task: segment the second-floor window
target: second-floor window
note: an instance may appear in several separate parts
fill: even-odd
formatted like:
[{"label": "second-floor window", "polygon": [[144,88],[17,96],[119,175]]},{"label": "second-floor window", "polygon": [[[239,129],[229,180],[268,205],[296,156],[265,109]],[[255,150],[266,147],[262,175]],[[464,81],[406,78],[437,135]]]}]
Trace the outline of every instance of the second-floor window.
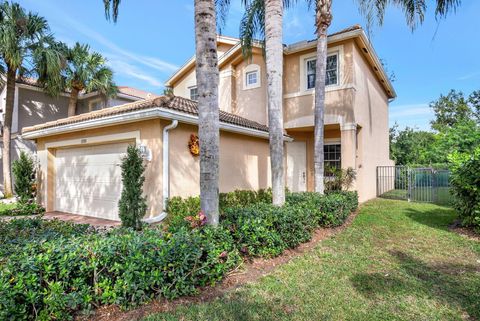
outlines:
[{"label": "second-floor window", "polygon": [[[326,73],[326,78],[325,82],[326,86],[335,85],[339,84],[338,78],[339,70],[338,57],[338,53],[334,53],[336,54],[331,54],[327,56]],[[316,72],[316,58],[306,59],[305,71],[306,69],[306,81],[307,89],[311,89],[315,88]]]},{"label": "second-floor window", "polygon": [[198,90],[196,86],[192,87],[189,88],[190,95],[190,99],[194,101],[198,101]]},{"label": "second-floor window", "polygon": [[258,71],[251,71],[246,73],[246,85],[249,86],[253,86],[257,84],[258,80]]}]

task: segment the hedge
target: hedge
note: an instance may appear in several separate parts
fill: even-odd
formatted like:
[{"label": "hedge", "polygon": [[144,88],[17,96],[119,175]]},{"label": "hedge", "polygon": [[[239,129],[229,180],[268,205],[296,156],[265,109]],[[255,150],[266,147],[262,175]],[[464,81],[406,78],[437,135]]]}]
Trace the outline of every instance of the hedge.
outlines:
[{"label": "hedge", "polygon": [[[19,232],[16,249],[8,252],[0,263],[0,319],[35,319],[42,320],[73,319],[72,315],[101,305],[116,304],[126,308],[163,297],[170,299],[197,293],[199,287],[213,285],[244,260],[254,256],[269,257],[279,255],[286,249],[295,247],[311,238],[313,230],[319,226],[338,226],[358,204],[356,193],[349,192],[335,193],[323,196],[314,193],[288,194],[286,206],[276,207],[268,203],[268,192],[242,193],[237,191],[233,194],[223,194],[222,199],[221,225],[215,229],[208,226],[191,229],[188,224],[179,224],[186,211],[196,210],[194,198],[184,200],[178,199],[168,209],[178,209],[178,213],[171,213],[170,227],[163,230],[159,227],[152,227],[139,231],[123,228],[101,233],[82,226],[78,227],[61,222],[49,223],[39,220],[23,219],[9,223],[4,240]],[[33,242],[21,241],[29,239],[29,235],[34,235]]]},{"label": "hedge", "polygon": [[480,233],[480,147],[478,147],[470,154],[463,154],[455,153],[449,156],[449,159],[451,163],[451,175],[450,179],[451,187],[451,191],[454,197],[453,203],[454,207],[462,220],[464,225],[473,227],[476,231]]}]

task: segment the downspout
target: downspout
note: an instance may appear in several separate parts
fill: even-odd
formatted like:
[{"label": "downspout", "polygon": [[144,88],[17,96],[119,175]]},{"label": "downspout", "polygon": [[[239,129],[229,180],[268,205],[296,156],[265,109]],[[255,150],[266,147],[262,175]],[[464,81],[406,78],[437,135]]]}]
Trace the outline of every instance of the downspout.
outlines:
[{"label": "downspout", "polygon": [[171,124],[164,127],[163,132],[162,141],[163,139],[163,146],[162,178],[163,183],[162,200],[163,205],[162,212],[159,216],[143,220],[147,223],[156,223],[162,221],[167,215],[166,209],[167,205],[167,201],[169,197],[169,188],[170,184],[169,175],[169,131],[177,127],[178,125],[178,120],[172,120]]},{"label": "downspout", "polygon": [[162,216],[164,213],[166,217],[167,202],[169,197],[170,192],[169,167],[169,131],[176,128],[178,124],[178,120],[173,120],[171,124],[163,128],[163,171],[162,175],[163,185],[163,193],[162,197],[163,203],[163,209]]}]

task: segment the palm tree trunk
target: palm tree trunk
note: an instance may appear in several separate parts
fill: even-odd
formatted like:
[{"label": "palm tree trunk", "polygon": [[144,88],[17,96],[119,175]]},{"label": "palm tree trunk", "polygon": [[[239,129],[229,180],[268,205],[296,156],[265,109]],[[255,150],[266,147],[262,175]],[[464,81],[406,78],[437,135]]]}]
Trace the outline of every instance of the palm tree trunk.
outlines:
[{"label": "palm tree trunk", "polygon": [[195,0],[194,4],[195,8],[196,67],[196,75],[198,92],[199,130],[200,160],[200,188],[201,208],[207,217],[208,223],[214,226],[218,226],[219,218],[219,123],[218,90],[219,77],[217,51],[216,30],[216,13],[215,0]]},{"label": "palm tree trunk", "polygon": [[315,88],[314,131],[314,182],[315,192],[324,194],[324,121],[325,99],[326,70],[327,50],[327,33],[332,19],[331,8],[331,4],[332,0],[317,0],[316,7],[316,22],[317,44],[316,75]]},{"label": "palm tree trunk", "polygon": [[75,88],[72,88],[70,94],[68,108],[68,117],[75,116],[76,112],[77,101],[78,101],[79,90]]},{"label": "palm tree trunk", "polygon": [[12,184],[11,169],[11,137],[12,119],[14,106],[15,94],[15,88],[16,70],[12,68],[8,68],[7,75],[7,87],[6,100],[4,121],[3,128],[3,166],[4,188],[4,196],[8,198],[9,197],[13,196]]},{"label": "palm tree trunk", "polygon": [[285,201],[284,154],[283,131],[283,97],[282,93],[283,69],[283,36],[282,32],[283,12],[283,0],[265,0],[265,49],[266,57],[267,91],[270,151],[272,179],[273,204],[279,206],[283,205]]}]

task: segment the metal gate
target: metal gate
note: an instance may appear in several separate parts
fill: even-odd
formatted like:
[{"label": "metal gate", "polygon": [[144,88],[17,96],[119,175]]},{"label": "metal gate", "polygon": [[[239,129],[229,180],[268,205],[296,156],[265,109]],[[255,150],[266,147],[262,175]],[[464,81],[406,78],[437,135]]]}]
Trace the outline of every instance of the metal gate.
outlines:
[{"label": "metal gate", "polygon": [[450,192],[449,177],[451,173],[447,170],[436,170],[432,168],[412,168],[405,166],[379,166],[377,169],[377,196],[382,198],[397,199],[419,202],[425,202],[441,204],[449,204],[451,199]]}]

